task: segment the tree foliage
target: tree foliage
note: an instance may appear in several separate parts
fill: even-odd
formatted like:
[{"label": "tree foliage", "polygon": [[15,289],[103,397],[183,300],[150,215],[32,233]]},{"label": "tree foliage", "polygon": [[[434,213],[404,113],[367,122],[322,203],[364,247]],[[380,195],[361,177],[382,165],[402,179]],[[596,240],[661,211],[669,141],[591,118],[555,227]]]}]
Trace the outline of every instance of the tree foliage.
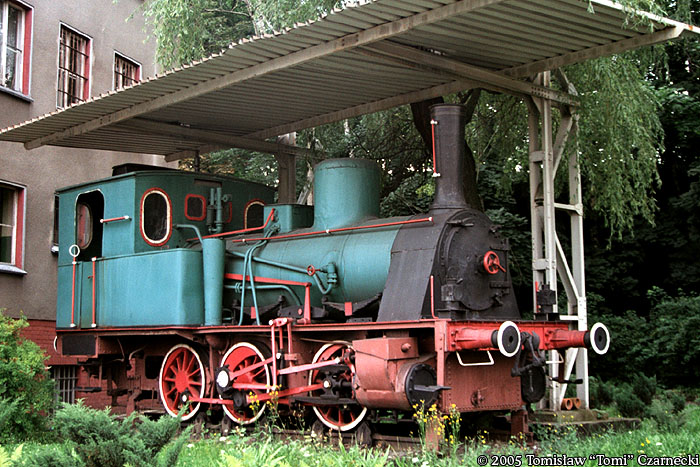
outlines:
[{"label": "tree foliage", "polygon": [[5,316],[0,308],[0,443],[20,439],[25,439],[41,435],[44,431],[46,415],[51,409],[54,401],[53,384],[43,364],[47,358],[38,345],[21,337],[21,331],[29,325],[24,318],[14,319]]},{"label": "tree foliage", "polygon": [[157,62],[166,69],[186,64],[222,50],[238,40],[250,36],[276,32],[295,23],[315,19],[340,4],[340,0],[317,0],[300,2],[296,0],[148,0],[144,7],[144,14],[148,25],[151,29],[157,45]]},{"label": "tree foliage", "polygon": [[144,6],[144,13],[147,23],[152,30],[157,46],[156,57],[159,64],[166,69],[186,64],[222,50],[236,40],[254,34],[248,2],[233,0],[149,0]]}]

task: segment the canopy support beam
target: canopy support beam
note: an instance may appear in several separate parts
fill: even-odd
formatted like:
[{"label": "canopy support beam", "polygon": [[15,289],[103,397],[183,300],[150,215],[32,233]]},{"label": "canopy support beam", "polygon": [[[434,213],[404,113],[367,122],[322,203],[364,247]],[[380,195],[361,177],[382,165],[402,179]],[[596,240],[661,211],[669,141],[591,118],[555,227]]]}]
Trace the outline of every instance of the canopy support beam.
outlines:
[{"label": "canopy support beam", "polygon": [[[570,329],[587,331],[587,321],[583,235],[583,214],[581,174],[577,150],[569,151],[568,166],[568,180],[569,204],[555,203],[554,192],[555,180],[564,157],[565,145],[571,134],[575,134],[578,128],[578,117],[570,105],[559,106],[560,116],[556,138],[553,137],[552,101],[545,97],[530,97],[527,101],[529,112],[530,153],[529,160],[532,246],[533,300],[535,315],[545,310],[538,309],[538,290],[545,286],[556,294],[558,283],[562,284],[566,294],[567,311],[558,315],[552,315],[569,322]],[[577,396],[581,399],[583,408],[589,408],[588,362],[586,349],[570,349],[566,352],[550,351],[548,359],[551,380],[548,402],[550,410],[559,410],[568,384],[573,372],[582,382],[577,385]],[[555,213],[557,209],[570,215],[570,262],[558,238]],[[576,91],[561,70],[556,70],[555,75],[562,88],[576,96]],[[536,82],[544,86],[551,85],[550,71],[537,75]],[[551,313],[558,313],[558,295]]]},{"label": "canopy support beam", "polygon": [[146,134],[158,134],[186,140],[219,145],[227,147],[233,147],[272,154],[289,154],[297,156],[314,155],[314,152],[308,149],[285,144],[276,143],[249,138],[228,135],[217,132],[196,129],[178,125],[154,121],[141,118],[134,118],[127,122],[122,122],[120,126],[129,128],[130,130]]},{"label": "canopy support beam", "polygon": [[578,105],[578,100],[574,96],[543,86],[528,82],[516,80],[501,74],[470,65],[436,54],[388,41],[384,41],[365,46],[357,51],[363,53],[368,53],[374,56],[378,55],[385,60],[394,61],[404,66],[411,66],[415,68],[427,69],[427,71],[446,73],[453,76],[457,79],[466,79],[476,81],[479,87],[499,92],[504,92],[521,96],[532,96],[545,98],[551,101],[567,105]]}]

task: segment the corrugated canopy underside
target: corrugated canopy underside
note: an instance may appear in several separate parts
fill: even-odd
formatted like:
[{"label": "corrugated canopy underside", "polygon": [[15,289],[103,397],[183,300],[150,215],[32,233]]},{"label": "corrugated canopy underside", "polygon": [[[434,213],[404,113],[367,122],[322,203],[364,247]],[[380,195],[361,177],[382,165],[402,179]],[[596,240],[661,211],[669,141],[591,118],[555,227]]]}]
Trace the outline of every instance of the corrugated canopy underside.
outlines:
[{"label": "corrugated canopy underside", "polygon": [[619,6],[606,0],[581,1],[573,0],[378,0],[338,11],[316,22],[300,25],[279,34],[238,42],[223,52],[132,86],[0,131],[0,140],[22,142],[29,148],[46,144],[62,146],[172,155],[220,147],[256,147],[255,142],[282,134],[469,88],[482,82],[467,71],[484,70],[517,79],[565,65],[694,33],[693,27],[649,15],[639,15],[645,21],[627,21],[630,15]]}]

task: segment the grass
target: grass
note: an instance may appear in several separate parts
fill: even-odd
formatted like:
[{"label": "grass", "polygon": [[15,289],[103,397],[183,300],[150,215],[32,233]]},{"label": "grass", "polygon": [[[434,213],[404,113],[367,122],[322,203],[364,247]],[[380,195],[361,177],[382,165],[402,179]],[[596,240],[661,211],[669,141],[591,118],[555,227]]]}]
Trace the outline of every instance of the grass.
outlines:
[{"label": "grass", "polygon": [[[484,432],[460,446],[448,444],[441,454],[428,450],[405,452],[397,452],[390,448],[376,448],[345,447],[341,444],[326,444],[310,433],[302,440],[291,440],[273,436],[265,426],[258,428],[252,435],[241,430],[233,430],[229,436],[223,437],[210,435],[198,440],[189,440],[180,453],[177,465],[190,467],[207,466],[237,467],[260,466],[294,467],[371,466],[421,467],[438,466],[479,466],[478,456],[487,456],[488,466],[493,466],[493,456],[511,456],[504,465],[527,466],[527,454],[538,458],[562,456],[589,458],[590,455],[602,454],[609,458],[627,455],[634,456],[627,466],[637,466],[636,457],[642,454],[649,456],[677,456],[700,454],[700,406],[690,404],[682,414],[684,422],[675,424],[672,428],[660,427],[653,419],[645,420],[637,430],[617,432],[611,430],[588,436],[578,436],[573,429],[557,427],[538,433],[536,445],[526,446],[514,438],[508,443],[492,443],[487,439],[488,433]],[[42,446],[35,443],[25,443],[18,452],[16,445],[0,447],[0,467],[19,465],[39,465],[30,461],[32,452]],[[72,465],[69,457],[64,463],[54,456],[51,465]],[[599,467],[599,462],[587,459],[584,466]]]},{"label": "grass", "polygon": [[[637,430],[620,432],[608,431],[584,437],[567,428],[555,428],[539,434],[539,441],[533,446],[523,446],[514,440],[508,443],[493,444],[486,440],[485,433],[467,441],[465,449],[454,449],[447,453],[441,454],[429,451],[396,453],[389,448],[364,449],[356,447],[346,448],[341,445],[325,445],[310,436],[305,440],[284,440],[261,433],[253,437],[235,433],[227,437],[205,439],[188,444],[181,452],[177,466],[224,466],[237,467],[260,466],[301,467],[324,466],[379,466],[390,465],[400,467],[456,466],[479,466],[477,460],[480,455],[487,455],[491,466],[491,455],[512,455],[514,460],[520,459],[523,466],[528,465],[526,455],[531,454],[539,458],[556,456],[581,457],[588,459],[590,455],[602,454],[609,458],[631,454],[634,458],[626,465],[637,466],[636,457],[641,454],[649,456],[675,456],[700,454],[700,407],[694,405],[685,410],[686,423],[681,428],[672,431],[659,428],[653,420],[645,420]],[[593,460],[587,460],[585,466],[597,467],[598,463]]]}]

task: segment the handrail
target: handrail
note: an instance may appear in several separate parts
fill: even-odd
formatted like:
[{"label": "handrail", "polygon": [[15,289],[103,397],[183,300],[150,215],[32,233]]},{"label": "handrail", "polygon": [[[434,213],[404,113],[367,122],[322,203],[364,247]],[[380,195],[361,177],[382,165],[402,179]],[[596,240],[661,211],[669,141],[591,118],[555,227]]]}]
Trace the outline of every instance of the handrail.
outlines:
[{"label": "handrail", "polygon": [[394,226],[427,222],[433,222],[433,217],[431,216],[426,218],[414,219],[378,224],[347,227],[318,231],[306,232],[260,238],[251,238],[233,239],[232,242],[237,243],[242,243],[253,242],[262,240],[271,241],[299,238],[324,234],[329,235],[333,233],[350,231],[371,229]]},{"label": "handrail", "polygon": [[[224,274],[225,279],[241,281],[244,282],[250,280],[266,284],[288,285],[301,286],[305,287],[305,293],[303,309],[303,319],[299,320],[299,324],[308,324],[311,320],[311,311],[310,294],[311,282],[301,282],[281,279],[277,279],[257,276],[252,278],[248,275],[229,273]],[[241,308],[241,318],[243,314],[243,305]],[[256,306],[256,319],[258,315]],[[241,323],[239,320],[239,326]]]},{"label": "handrail", "polygon": [[100,223],[104,224],[118,221],[127,220],[131,220],[131,217],[128,215],[118,217],[105,219],[100,219]]},{"label": "handrail", "polygon": [[93,256],[92,261],[92,323],[91,327],[97,327],[96,320],[96,295],[95,291],[96,285],[95,287],[96,279],[96,264],[97,258]]},{"label": "handrail", "polygon": [[[178,229],[189,228],[195,231],[197,238],[202,244],[202,236],[198,227],[194,225],[190,224],[176,224],[175,223],[174,228]],[[189,241],[193,239],[191,239],[186,240]]]},{"label": "handrail", "polygon": [[[232,231],[213,234],[201,237],[205,239],[208,238],[216,238],[224,236],[228,236],[233,235],[250,232],[261,230],[267,227],[267,226],[272,219],[275,211],[274,207],[270,211],[265,222],[262,226],[243,229]],[[196,240],[195,238],[186,239],[188,242]]]}]

